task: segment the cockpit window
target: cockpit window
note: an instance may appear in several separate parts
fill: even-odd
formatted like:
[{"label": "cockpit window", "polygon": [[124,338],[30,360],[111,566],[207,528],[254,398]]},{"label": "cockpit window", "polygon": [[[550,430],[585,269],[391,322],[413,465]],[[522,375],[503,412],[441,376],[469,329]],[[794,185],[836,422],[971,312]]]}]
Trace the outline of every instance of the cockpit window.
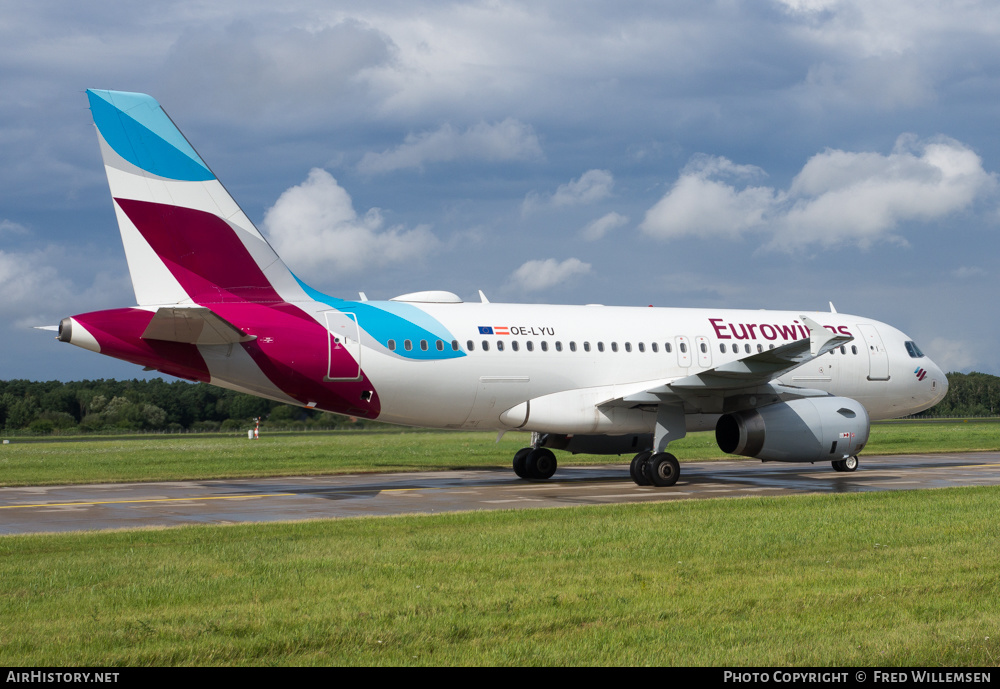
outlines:
[{"label": "cockpit window", "polygon": [[906,341],[905,346],[910,357],[913,358],[921,358],[925,356],[921,350],[917,346],[914,341]]}]

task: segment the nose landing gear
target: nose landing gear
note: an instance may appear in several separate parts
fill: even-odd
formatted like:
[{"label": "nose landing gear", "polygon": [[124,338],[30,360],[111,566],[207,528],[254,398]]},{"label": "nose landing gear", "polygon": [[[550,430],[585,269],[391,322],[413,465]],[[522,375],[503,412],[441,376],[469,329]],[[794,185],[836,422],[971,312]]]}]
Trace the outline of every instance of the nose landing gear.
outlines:
[{"label": "nose landing gear", "polygon": [[840,460],[832,461],[831,463],[834,469],[838,472],[852,472],[856,471],[859,465],[859,460],[857,455]]}]

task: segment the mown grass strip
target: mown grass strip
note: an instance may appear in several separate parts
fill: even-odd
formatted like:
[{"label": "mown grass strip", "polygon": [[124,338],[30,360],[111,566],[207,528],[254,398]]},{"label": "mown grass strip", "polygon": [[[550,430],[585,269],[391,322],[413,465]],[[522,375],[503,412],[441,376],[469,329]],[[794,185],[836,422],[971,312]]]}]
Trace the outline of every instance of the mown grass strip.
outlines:
[{"label": "mown grass strip", "polygon": [[[395,433],[314,433],[264,436],[254,441],[238,437],[150,436],[121,439],[54,442],[27,442],[16,440],[0,447],[0,486],[106,482],[116,482],[329,474],[342,473],[508,467],[515,452],[529,442],[527,433],[509,433],[497,444],[494,434],[408,431]],[[974,424],[957,422],[928,424],[890,424],[873,426],[866,455],[1000,450],[1000,424]],[[670,445],[670,450],[683,460],[737,459],[718,450],[713,432],[693,433]],[[557,454],[562,465],[580,465],[625,461],[632,457]]]},{"label": "mown grass strip", "polygon": [[698,501],[578,508],[78,534],[0,537],[0,665],[437,665],[441,664],[500,665],[996,665],[1000,657],[999,488],[963,488],[946,490]]}]

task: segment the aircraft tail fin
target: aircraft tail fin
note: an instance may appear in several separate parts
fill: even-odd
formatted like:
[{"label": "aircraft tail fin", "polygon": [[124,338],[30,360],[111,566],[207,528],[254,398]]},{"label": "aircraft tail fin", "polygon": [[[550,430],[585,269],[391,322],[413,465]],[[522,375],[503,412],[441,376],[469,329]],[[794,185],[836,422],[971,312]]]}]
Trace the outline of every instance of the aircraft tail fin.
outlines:
[{"label": "aircraft tail fin", "polygon": [[280,302],[302,293],[298,282],[155,99],[145,94],[100,90],[87,91],[136,297],[139,305],[198,304],[226,301]]}]

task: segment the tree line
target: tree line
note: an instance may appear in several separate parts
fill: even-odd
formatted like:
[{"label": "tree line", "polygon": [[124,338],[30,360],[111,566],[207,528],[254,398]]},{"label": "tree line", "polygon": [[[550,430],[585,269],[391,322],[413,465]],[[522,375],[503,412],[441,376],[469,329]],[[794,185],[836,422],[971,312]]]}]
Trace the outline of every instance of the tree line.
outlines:
[{"label": "tree line", "polygon": [[[285,404],[213,386],[179,381],[167,382],[159,378],[150,380],[123,380],[103,379],[68,382],[15,380],[0,381],[0,429],[40,434],[149,431],[177,432],[186,431],[233,431],[249,429],[259,417],[266,426],[286,428],[360,428],[382,425],[374,422],[335,415]],[[918,416],[955,417],[1000,415],[1000,376],[974,373],[948,373],[949,389],[944,401]]]},{"label": "tree line", "polygon": [[270,427],[291,428],[361,428],[374,425],[371,421],[340,416],[280,403],[214,386],[177,381],[168,382],[157,378],[149,380],[123,380],[105,379],[68,382],[15,380],[0,381],[0,429],[41,434],[57,434],[147,431],[175,432],[192,431],[242,431],[251,428],[258,417]]},{"label": "tree line", "polygon": [[936,406],[918,415],[919,416],[952,417],[981,416],[1000,416],[1000,377],[983,373],[973,372],[968,374],[958,373],[947,373],[949,389],[944,399]]}]

